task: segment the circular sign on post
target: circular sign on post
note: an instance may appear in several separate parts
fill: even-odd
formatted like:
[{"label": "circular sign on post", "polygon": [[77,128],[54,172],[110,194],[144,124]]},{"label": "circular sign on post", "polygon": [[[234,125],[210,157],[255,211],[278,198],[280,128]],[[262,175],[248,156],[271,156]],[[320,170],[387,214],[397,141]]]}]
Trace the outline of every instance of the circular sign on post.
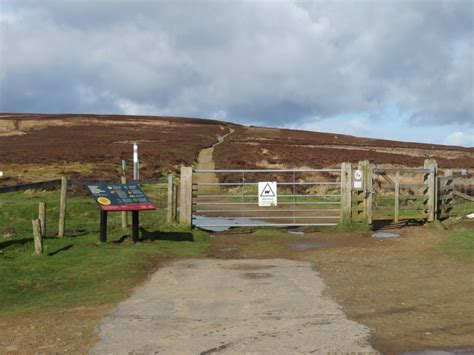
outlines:
[{"label": "circular sign on post", "polygon": [[362,170],[358,170],[360,169],[354,171],[354,173],[353,188],[359,190],[363,188],[362,179],[363,181],[363,174]]}]

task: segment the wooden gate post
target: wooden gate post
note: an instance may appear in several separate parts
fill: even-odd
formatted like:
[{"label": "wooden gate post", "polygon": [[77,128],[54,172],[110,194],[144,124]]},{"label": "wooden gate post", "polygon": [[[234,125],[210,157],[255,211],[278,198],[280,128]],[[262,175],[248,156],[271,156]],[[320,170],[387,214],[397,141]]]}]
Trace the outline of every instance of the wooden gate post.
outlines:
[{"label": "wooden gate post", "polygon": [[436,220],[437,214],[437,164],[436,160],[432,159],[426,159],[424,162],[424,169],[430,169],[429,173],[425,174],[425,181],[427,185],[427,219],[428,222],[432,222]]},{"label": "wooden gate post", "polygon": [[174,220],[173,215],[175,214],[173,213],[174,207],[174,193],[173,174],[169,174],[171,175],[168,175],[167,198],[167,223],[172,223]]},{"label": "wooden gate post", "polygon": [[176,222],[178,218],[177,212],[178,204],[179,193],[178,190],[178,186],[175,182],[175,184],[173,184],[173,192],[172,217],[173,221]]},{"label": "wooden gate post", "polygon": [[367,223],[372,225],[372,216],[373,194],[373,181],[372,183],[373,175],[374,165],[367,160],[358,162],[358,169],[362,171],[363,175],[363,183],[364,205],[363,203],[364,209],[364,215]]},{"label": "wooden gate post", "polygon": [[68,182],[66,177],[62,176],[61,179],[60,201],[59,216],[59,221],[58,236],[60,237],[64,237],[65,233],[66,210],[67,200],[67,186]]},{"label": "wooden gate post", "polygon": [[394,188],[395,188],[394,195],[394,222],[397,223],[399,222],[400,204],[400,172],[398,169],[396,172]]},{"label": "wooden gate post", "polygon": [[346,223],[351,222],[352,202],[352,167],[351,163],[343,162],[341,165],[341,208],[340,223]]},{"label": "wooden gate post", "polygon": [[180,193],[179,216],[179,223],[186,227],[191,227],[192,223],[192,176],[193,174],[192,167],[181,167],[180,186]]},{"label": "wooden gate post", "polygon": [[373,177],[375,166],[373,163],[369,163],[367,167],[366,191],[367,216],[367,222],[368,224],[372,224],[373,220]]}]

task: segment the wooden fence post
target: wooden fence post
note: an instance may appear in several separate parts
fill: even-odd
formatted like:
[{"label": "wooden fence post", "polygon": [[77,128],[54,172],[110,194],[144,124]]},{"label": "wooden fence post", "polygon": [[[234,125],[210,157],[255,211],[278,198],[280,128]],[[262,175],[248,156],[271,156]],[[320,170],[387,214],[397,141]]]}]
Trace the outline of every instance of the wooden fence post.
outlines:
[{"label": "wooden fence post", "polygon": [[424,169],[430,169],[429,173],[425,174],[425,181],[427,184],[427,221],[432,222],[436,220],[437,216],[437,164],[436,160],[432,159],[426,159],[424,162]]},{"label": "wooden fence post", "polygon": [[43,252],[43,245],[41,231],[40,220],[38,219],[34,219],[36,220],[32,220],[33,234],[34,239],[35,253],[40,256]]},{"label": "wooden fence post", "polygon": [[340,214],[341,219],[340,222],[343,223],[351,222],[352,202],[352,167],[351,163],[343,162],[341,165],[341,216]]},{"label": "wooden fence post", "polygon": [[373,186],[373,177],[375,166],[373,163],[369,163],[367,167],[366,191],[367,205],[367,222],[368,224],[372,224],[373,220],[373,191],[374,193]]},{"label": "wooden fence post", "polygon": [[67,186],[68,182],[66,177],[62,176],[61,179],[60,201],[59,216],[59,221],[58,236],[60,237],[64,237],[65,233],[66,212],[67,202]]},{"label": "wooden fence post", "polygon": [[171,175],[168,175],[167,196],[167,223],[171,223],[174,221],[173,216],[174,203],[174,199],[173,192],[174,194],[173,174],[169,174]]},{"label": "wooden fence post", "polygon": [[365,161],[360,161],[358,165],[358,169],[362,171],[363,175],[363,192],[364,204],[363,202],[364,210],[364,215],[365,219],[368,224],[372,224],[372,216],[373,194],[373,181],[372,183],[373,175],[374,165],[367,160],[363,160]]},{"label": "wooden fence post", "polygon": [[192,223],[192,177],[193,173],[192,171],[192,167],[181,167],[180,186],[180,193],[179,216],[179,221],[182,225],[187,227],[191,227]]},{"label": "wooden fence post", "polygon": [[394,222],[397,223],[399,222],[400,204],[400,173],[398,169],[396,172],[394,188],[395,188],[394,195]]},{"label": "wooden fence post", "polygon": [[[121,223],[122,229],[126,229],[128,226],[128,214],[126,211],[122,211],[121,214]],[[127,180],[125,176],[121,176],[121,184],[126,184],[127,182]],[[123,162],[125,161],[123,159],[122,161],[122,166],[124,166]]]},{"label": "wooden fence post", "polygon": [[40,222],[41,234],[42,238],[46,236],[47,215],[47,206],[46,202],[41,202],[39,203],[38,218]]}]

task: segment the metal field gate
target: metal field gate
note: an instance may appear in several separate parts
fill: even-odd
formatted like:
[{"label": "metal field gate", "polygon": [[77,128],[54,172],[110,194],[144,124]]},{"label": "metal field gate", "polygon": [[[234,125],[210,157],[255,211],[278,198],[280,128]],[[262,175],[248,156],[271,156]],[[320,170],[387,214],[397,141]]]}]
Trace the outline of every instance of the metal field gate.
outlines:
[{"label": "metal field gate", "polygon": [[[341,169],[272,169],[258,170],[244,169],[234,170],[220,169],[210,170],[194,169],[192,180],[192,225],[206,229],[210,229],[234,227],[267,226],[285,227],[298,226],[327,226],[339,224],[341,216]],[[268,189],[267,193],[275,193],[276,205],[266,206],[258,205],[263,192],[259,195],[258,183],[276,183],[276,192]]]}]

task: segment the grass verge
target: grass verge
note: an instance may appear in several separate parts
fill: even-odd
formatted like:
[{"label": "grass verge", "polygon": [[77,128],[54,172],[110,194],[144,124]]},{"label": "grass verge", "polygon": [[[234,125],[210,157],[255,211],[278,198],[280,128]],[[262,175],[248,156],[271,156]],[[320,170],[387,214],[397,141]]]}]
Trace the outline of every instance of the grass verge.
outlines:
[{"label": "grass verge", "polygon": [[[65,238],[56,238],[58,203],[58,191],[30,193],[16,193],[0,195],[0,304],[0,316],[55,311],[77,306],[114,303],[126,298],[134,286],[144,278],[149,271],[166,261],[184,257],[199,257],[205,255],[210,245],[208,234],[199,230],[185,230],[173,225],[163,224],[164,213],[163,209],[153,212],[143,212],[141,220],[141,242],[134,244],[129,237],[129,230],[123,230],[120,225],[120,213],[111,213],[109,223],[108,244],[98,243],[99,209],[88,196],[74,196],[69,198],[68,205],[67,233]],[[49,222],[47,236],[44,240],[44,255],[35,256],[31,228],[31,219],[36,218],[39,201],[47,201]],[[149,194],[158,200],[164,195],[157,193]]]},{"label": "grass verge", "polygon": [[440,243],[436,246],[436,250],[440,253],[448,256],[449,258],[462,261],[474,261],[474,229],[467,229],[463,230],[458,230],[454,231],[449,235],[448,239]]}]

